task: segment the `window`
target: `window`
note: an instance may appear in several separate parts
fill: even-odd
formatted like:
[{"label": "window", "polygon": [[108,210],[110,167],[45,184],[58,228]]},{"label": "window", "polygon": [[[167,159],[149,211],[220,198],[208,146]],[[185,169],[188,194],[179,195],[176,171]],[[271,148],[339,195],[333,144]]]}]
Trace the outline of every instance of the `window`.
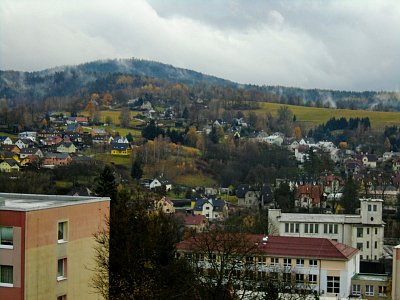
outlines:
[{"label": "window", "polygon": [[373,211],[376,212],[377,210],[377,205],[373,205]]},{"label": "window", "polygon": [[318,264],[317,260],[309,260],[309,266],[312,267],[317,267],[318,265]]},{"label": "window", "polygon": [[296,274],[296,283],[304,283],[304,274]]},{"label": "window", "polygon": [[376,240],[374,243],[374,248],[377,249],[377,246],[378,244]]},{"label": "window", "polygon": [[8,227],[0,226],[0,248],[8,248],[12,249],[13,247],[13,229],[12,227]]},{"label": "window", "polygon": [[378,229],[376,227],[375,229],[375,235],[379,234],[378,233]]},{"label": "window", "polygon": [[314,224],[313,223],[309,224],[305,224],[305,233],[318,233],[318,224]]},{"label": "window", "polygon": [[370,228],[367,228],[367,235],[371,234],[370,233]]},{"label": "window", "polygon": [[259,257],[258,260],[258,264],[261,265],[265,265],[266,263],[266,257]]},{"label": "window", "polygon": [[0,265],[0,286],[7,287],[13,287],[13,266],[4,265]]},{"label": "window", "polygon": [[317,284],[317,275],[314,274],[310,274],[309,277],[309,283],[312,284]]},{"label": "window", "polygon": [[372,207],[369,203],[368,207],[368,211],[372,211]]},{"label": "window", "polygon": [[336,223],[334,226],[334,234],[338,234],[338,226]]},{"label": "window", "polygon": [[67,258],[61,258],[63,259],[58,259],[57,266],[57,281],[66,279],[67,275]]},{"label": "window", "polygon": [[296,266],[300,267],[304,267],[304,259],[296,259]]},{"label": "window", "polygon": [[284,267],[291,267],[291,259],[289,258],[284,258]]},{"label": "window", "polygon": [[374,286],[372,285],[366,285],[366,289],[365,294],[367,296],[374,296]]},{"label": "window", "polygon": [[271,258],[271,266],[275,266],[279,265],[279,258]]},{"label": "window", "polygon": [[307,223],[303,226],[305,226],[304,232],[307,233],[308,233],[308,224]]},{"label": "window", "polygon": [[[212,253],[209,257],[209,261],[214,262],[216,261],[216,254]],[[249,257],[246,257],[246,262],[248,258]]]},{"label": "window", "polygon": [[363,243],[357,243],[357,249],[362,250],[363,248]]},{"label": "window", "polygon": [[59,222],[58,225],[58,241],[59,243],[66,242],[67,240],[67,222]]},{"label": "window", "polygon": [[357,228],[357,237],[363,237],[363,228]]},{"label": "window", "polygon": [[195,254],[195,259],[196,261],[200,261],[200,262],[204,261],[204,254],[197,254],[199,253]]},{"label": "window", "polygon": [[328,233],[328,224],[324,224],[324,232],[325,234]]},{"label": "window", "polygon": [[246,263],[249,264],[253,263],[253,257],[251,256],[246,256]]},{"label": "window", "polygon": [[378,292],[379,294],[377,295],[382,296],[386,296],[387,292],[387,287],[385,286],[379,286]]},{"label": "window", "polygon": [[297,223],[285,223],[285,232],[288,233],[299,233],[299,224]]},{"label": "window", "polygon": [[366,243],[366,247],[368,250],[369,246],[369,241],[367,241]]},{"label": "window", "polygon": [[57,299],[58,300],[66,300],[67,298],[67,296],[65,295],[60,295],[62,296],[58,296]]},{"label": "window", "polygon": [[291,280],[291,273],[283,273],[283,281],[286,282],[290,282]]},{"label": "window", "polygon": [[360,296],[361,294],[361,286],[357,284],[353,284],[352,287],[352,295],[356,296]]},{"label": "window", "polygon": [[327,276],[327,292],[329,293],[333,293],[337,294],[340,293],[340,277],[338,276]]}]

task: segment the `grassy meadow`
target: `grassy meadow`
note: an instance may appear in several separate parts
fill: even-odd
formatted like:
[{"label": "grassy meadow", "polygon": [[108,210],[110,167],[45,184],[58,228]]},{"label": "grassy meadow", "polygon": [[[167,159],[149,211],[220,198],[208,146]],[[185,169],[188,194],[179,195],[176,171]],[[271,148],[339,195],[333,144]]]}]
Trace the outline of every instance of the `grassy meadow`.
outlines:
[{"label": "grassy meadow", "polygon": [[400,125],[400,112],[383,112],[360,110],[339,109],[329,108],[322,108],[298,106],[264,102],[260,104],[260,109],[254,111],[258,114],[265,114],[270,112],[272,115],[276,115],[278,110],[282,106],[288,106],[291,111],[296,115],[297,121],[311,127],[324,123],[333,117],[338,118],[344,117],[348,119],[351,118],[356,118],[369,117],[372,128],[382,128],[388,125]]}]

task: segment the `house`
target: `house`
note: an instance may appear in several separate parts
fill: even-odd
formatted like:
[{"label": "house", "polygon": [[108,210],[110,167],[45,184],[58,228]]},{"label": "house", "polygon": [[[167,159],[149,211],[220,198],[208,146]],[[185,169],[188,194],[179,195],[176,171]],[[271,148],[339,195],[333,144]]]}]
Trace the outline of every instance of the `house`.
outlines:
[{"label": "house", "polygon": [[355,159],[363,164],[363,166],[368,167],[373,169],[377,167],[377,163],[378,159],[377,155],[373,154],[357,154],[356,156],[355,154]]},{"label": "house", "polygon": [[92,130],[91,128],[90,134],[92,137],[101,136],[106,136],[108,135],[106,131],[104,130],[106,129],[100,128],[93,128]]},{"label": "house", "polygon": [[397,172],[400,171],[400,157],[397,157],[393,159],[392,162],[392,167],[393,171]]},{"label": "house", "polygon": [[257,208],[263,208],[267,206],[273,206],[273,194],[271,189],[269,185],[265,184],[259,187],[255,188],[247,184],[243,184],[238,186],[236,190],[236,196],[238,200],[238,205],[250,208],[250,207]]},{"label": "house", "polygon": [[3,151],[11,152],[15,154],[19,154],[20,152],[20,148],[17,146],[13,144],[9,145],[8,144],[4,144],[0,146],[0,149]]},{"label": "house", "polygon": [[[318,299],[347,299],[351,291],[351,284],[353,276],[359,272],[359,249],[331,240],[324,238],[290,237],[282,236],[268,236],[253,234],[248,234],[243,237],[242,244],[246,243],[254,247],[253,253],[237,253],[244,247],[232,251],[233,259],[226,253],[221,254],[219,249],[223,249],[224,236],[214,238],[214,247],[206,249],[201,248],[207,238],[207,233],[201,233],[192,238],[183,241],[177,244],[177,251],[180,256],[186,258],[196,267],[202,268],[206,276],[213,276],[212,270],[214,265],[218,268],[224,254],[224,263],[233,265],[241,272],[252,272],[253,276],[248,276],[253,282],[246,286],[251,289],[257,287],[270,280],[293,282],[299,288],[308,289],[312,293],[319,295]],[[243,283],[240,279],[232,284],[242,285]],[[260,293],[260,299],[265,297]],[[231,266],[226,266],[228,270]]]},{"label": "house", "polygon": [[77,150],[76,146],[71,142],[63,142],[57,146],[57,152],[64,153],[75,153]]},{"label": "house", "polygon": [[202,215],[196,215],[189,213],[176,212],[176,217],[181,220],[184,227],[194,231],[198,233],[201,232],[205,231],[208,227],[208,221],[206,217]]},{"label": "house", "polygon": [[31,139],[22,138],[24,139],[18,139],[15,144],[20,149],[31,147],[35,144],[34,143]]},{"label": "house", "polygon": [[257,142],[263,143],[261,142],[267,142],[268,140],[268,135],[269,137],[268,133],[262,131],[258,133],[256,137]]},{"label": "house", "polygon": [[205,216],[208,220],[222,220],[226,217],[228,216],[228,207],[226,202],[222,200],[216,199],[197,199],[192,201],[192,205],[193,209],[195,215],[201,215]]},{"label": "house", "polygon": [[109,215],[110,201],[109,197],[86,197],[46,195],[12,194],[0,193],[0,237],[0,299],[22,300],[27,299],[82,299],[95,300],[99,297],[90,286],[90,281],[94,274],[94,249],[96,242],[93,235],[106,227],[106,219]]},{"label": "house", "polygon": [[351,284],[351,294],[350,294],[352,298],[358,298],[362,297],[364,299],[385,299],[389,300],[391,299],[389,290],[391,289],[390,280],[390,276],[387,274],[356,274],[352,277]]},{"label": "house", "polygon": [[[4,160],[8,159],[12,159],[16,161],[20,161],[19,154],[13,152],[2,150],[0,152],[0,159]],[[18,148],[17,146],[16,148]]]},{"label": "house", "polygon": [[70,123],[72,124],[68,124],[66,129],[65,132],[68,133],[76,133],[83,134],[83,127],[78,123]]},{"label": "house", "polygon": [[38,148],[22,148],[19,154],[20,159],[22,159],[26,158],[30,156],[35,156],[39,158],[43,158],[44,156],[42,151]]},{"label": "house", "polygon": [[269,209],[268,216],[272,225],[279,235],[286,236],[298,236],[327,238],[338,241],[344,244],[360,249],[360,258],[366,260],[378,260],[383,257],[383,251],[384,223],[382,219],[382,205],[383,201],[380,199],[360,199],[360,206],[361,204],[360,214],[356,215],[332,214],[314,214],[292,213],[282,213],[280,209]]},{"label": "house", "polygon": [[31,132],[25,131],[27,132],[21,132],[18,134],[18,138],[21,139],[28,139],[34,142],[36,142],[37,138],[37,132]]},{"label": "house", "polygon": [[161,199],[157,201],[156,199],[155,203],[155,207],[157,210],[161,210],[163,213],[167,214],[171,214],[175,213],[175,210],[173,202],[168,198],[164,197],[161,198]]},{"label": "house", "polygon": [[57,145],[63,141],[62,137],[58,135],[54,136],[47,137],[43,140],[41,140],[41,143],[46,146],[50,146]]},{"label": "house", "polygon": [[280,146],[282,145],[284,139],[283,138],[280,134],[274,134],[269,136],[268,136],[266,140],[267,143],[271,145],[275,145]]},{"label": "house", "polygon": [[0,163],[0,172],[10,173],[11,172],[18,172],[20,171],[20,167],[18,162],[13,159],[6,159]]},{"label": "house", "polygon": [[132,150],[129,145],[130,144],[124,143],[112,143],[111,148],[111,153],[112,155],[123,156],[128,156],[131,154]]},{"label": "house", "polygon": [[315,207],[321,207],[321,199],[324,191],[322,186],[318,185],[308,184],[309,183],[298,186],[295,192],[295,205],[298,207],[308,208]]},{"label": "house", "polygon": [[166,179],[161,176],[159,177],[154,179],[150,182],[149,187],[151,189],[152,189],[163,186],[165,187],[165,191],[169,191],[172,190],[172,184]]},{"label": "house", "polygon": [[69,164],[72,160],[72,159],[68,153],[57,153],[47,152],[45,155],[44,159],[43,164],[44,167],[53,168],[56,166],[64,166]]},{"label": "house", "polygon": [[0,144],[7,145],[12,145],[13,143],[11,138],[7,136],[0,136]]},{"label": "house", "polygon": [[70,124],[89,125],[88,124],[88,118],[86,117],[69,117],[67,121],[68,126]]}]

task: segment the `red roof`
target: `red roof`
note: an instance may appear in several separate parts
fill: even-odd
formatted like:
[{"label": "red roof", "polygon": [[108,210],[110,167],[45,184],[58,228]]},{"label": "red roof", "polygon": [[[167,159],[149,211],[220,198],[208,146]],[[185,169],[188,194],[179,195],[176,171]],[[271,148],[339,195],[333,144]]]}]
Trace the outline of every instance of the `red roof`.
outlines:
[{"label": "red roof", "polygon": [[[324,238],[291,237],[279,236],[268,236],[268,240],[264,243],[263,239],[264,235],[247,234],[246,237],[248,243],[254,243],[258,245],[258,251],[266,256],[275,257],[311,258],[315,259],[348,260],[358,252],[358,249]],[[177,250],[194,250],[195,238],[200,239],[207,234],[205,233],[181,242],[177,246]]]},{"label": "red roof", "polygon": [[188,215],[184,217],[183,221],[185,225],[199,225],[203,223],[206,219],[206,217],[202,215]]}]

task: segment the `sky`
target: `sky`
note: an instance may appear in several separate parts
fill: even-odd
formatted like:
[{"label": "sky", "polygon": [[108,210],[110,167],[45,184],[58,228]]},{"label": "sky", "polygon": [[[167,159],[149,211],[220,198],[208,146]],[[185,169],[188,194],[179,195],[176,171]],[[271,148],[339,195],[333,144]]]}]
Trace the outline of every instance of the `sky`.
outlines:
[{"label": "sky", "polygon": [[241,83],[347,90],[373,90],[400,91],[400,0],[334,0],[306,1],[264,0],[95,0],[0,0],[0,70],[34,71],[64,65],[72,65],[100,59],[133,58],[147,59],[193,70]]}]

